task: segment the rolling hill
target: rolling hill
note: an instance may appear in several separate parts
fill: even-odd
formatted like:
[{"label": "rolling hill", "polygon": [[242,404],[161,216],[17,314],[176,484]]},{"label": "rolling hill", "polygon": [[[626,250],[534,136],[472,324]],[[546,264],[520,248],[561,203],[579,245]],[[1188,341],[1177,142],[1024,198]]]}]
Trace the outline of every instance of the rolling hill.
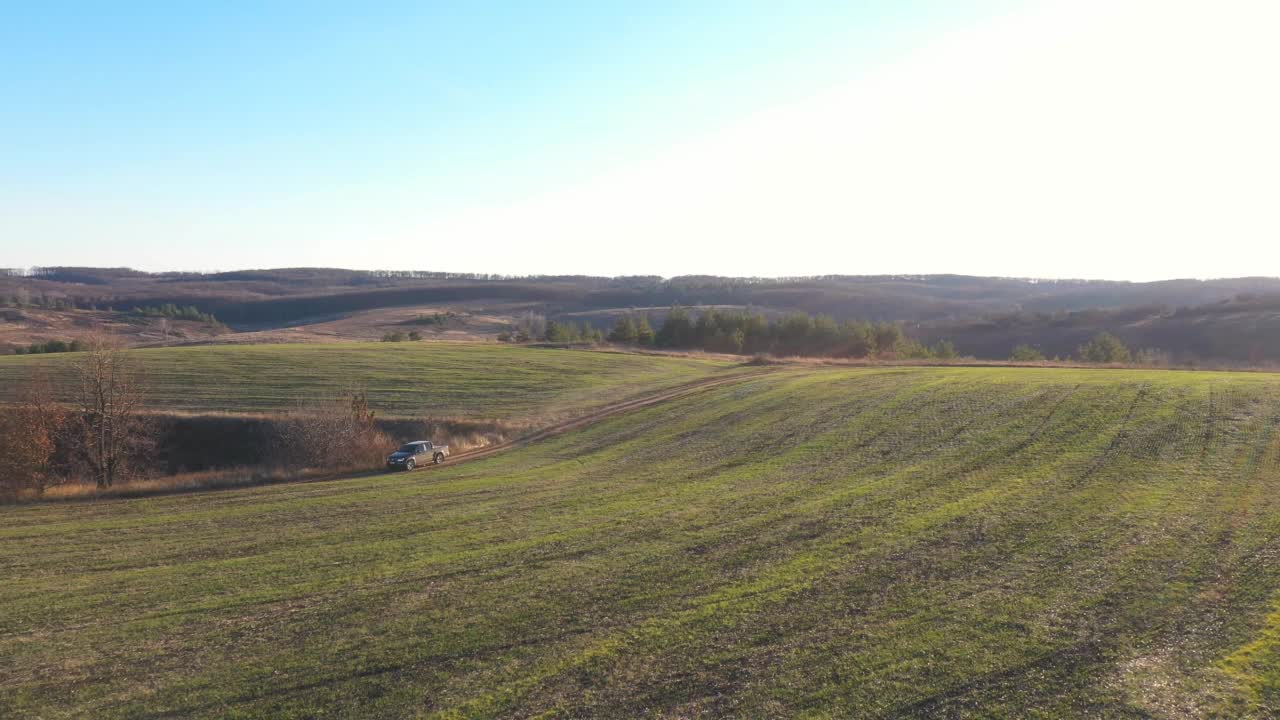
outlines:
[{"label": "rolling hill", "polygon": [[[1264,365],[1280,362],[1280,347],[1272,340],[1280,306],[1280,278],[1253,278],[1132,282],[975,277],[951,275],[831,276],[793,278],[532,276],[509,277],[470,273],[362,271],[306,268],[209,273],[146,273],[123,269],[79,268],[37,268],[30,271],[0,271],[0,353],[38,342],[73,339],[92,324],[112,326],[133,344],[303,342],[377,339],[417,316],[448,312],[458,314],[457,326],[420,328],[429,339],[491,340],[527,312],[608,327],[616,316],[646,307],[657,323],[673,304],[697,307],[730,307],[773,316],[796,312],[845,319],[901,323],[916,340],[952,340],[963,352],[985,359],[1006,359],[1015,344],[1039,345],[1049,356],[1070,354],[1090,334],[1108,330],[1135,347],[1160,349],[1175,362]],[[235,332],[195,324],[163,329],[129,310],[167,305],[195,308],[229,324]]]},{"label": "rolling hill", "polygon": [[1280,279],[1263,277],[1210,280],[1174,280],[1142,283],[1092,280],[1054,280],[946,275],[829,276],[782,278],[624,276],[620,277],[556,276],[509,277],[485,274],[414,271],[364,271],[317,268],[250,270],[219,273],[147,273],[128,269],[54,267],[0,271],[0,300],[10,301],[65,300],[83,306],[127,308],[162,304],[195,305],[229,323],[242,326],[286,325],[365,310],[456,302],[498,301],[541,303],[553,312],[615,308],[682,305],[745,305],[869,320],[928,321],[1014,311],[1046,312],[1153,305],[1192,306],[1214,303],[1243,294],[1280,294]]},{"label": "rolling hill", "polygon": [[[509,345],[425,342],[421,343],[348,343],[317,345],[225,345],[138,349],[127,352],[147,381],[147,408],[157,411],[252,413],[288,411],[302,401],[319,397],[335,397],[348,387],[367,392],[371,406],[384,416],[483,419],[528,422],[584,411],[629,396],[654,391],[734,369],[734,363],[715,359],[582,351]],[[38,366],[61,374],[69,371],[74,353],[0,357],[0,402],[12,399],[26,374]]]},{"label": "rolling hill", "polygon": [[382,717],[812,717],[1097,718],[1274,717],[1280,707],[1280,383],[1274,375],[1098,370],[948,368],[779,368],[485,459],[427,472],[139,500],[0,508],[0,657],[0,715],[48,717],[318,717],[361,712]]}]

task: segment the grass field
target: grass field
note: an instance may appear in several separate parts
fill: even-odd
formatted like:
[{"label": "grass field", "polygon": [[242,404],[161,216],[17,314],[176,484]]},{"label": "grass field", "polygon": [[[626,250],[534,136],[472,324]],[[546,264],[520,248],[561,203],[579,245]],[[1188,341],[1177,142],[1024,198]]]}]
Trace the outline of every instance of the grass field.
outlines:
[{"label": "grass field", "polygon": [[584,430],[480,461],[428,472],[151,499],[0,508],[0,717],[77,717],[686,717],[1115,718],[1276,717],[1280,702],[1280,378],[1266,375],[1045,369],[788,369],[616,417]]},{"label": "grass field", "polygon": [[[199,346],[129,351],[149,381],[148,405],[154,409],[200,412],[261,412],[291,409],[301,399],[336,394],[356,381],[369,392],[372,407],[383,415],[449,417],[521,420],[580,411],[635,394],[650,392],[708,376],[731,367],[726,361],[478,344],[422,343],[351,343],[316,345]],[[22,377],[35,364],[64,370],[72,360],[71,354],[0,357],[0,401],[14,397]]]}]

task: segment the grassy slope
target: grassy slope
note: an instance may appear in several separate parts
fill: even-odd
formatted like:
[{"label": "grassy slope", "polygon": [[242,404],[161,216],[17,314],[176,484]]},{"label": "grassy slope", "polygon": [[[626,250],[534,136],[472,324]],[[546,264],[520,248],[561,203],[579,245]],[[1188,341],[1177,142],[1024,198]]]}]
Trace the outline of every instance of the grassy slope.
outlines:
[{"label": "grassy slope", "polygon": [[[324,345],[203,346],[130,351],[150,381],[150,405],[156,409],[227,412],[286,410],[302,398],[334,394],[356,378],[369,391],[373,408],[388,415],[479,418],[516,420],[580,410],[639,393],[660,389],[704,377],[728,367],[728,363],[709,360],[542,349],[484,344],[419,343],[351,343]],[[65,369],[71,355],[0,356],[0,401],[17,389],[20,379],[34,363]]]},{"label": "grassy slope", "polygon": [[615,716],[1122,717],[1271,716],[1280,706],[1280,380],[1272,376],[1123,371],[922,369],[790,370],[641,411],[496,458],[426,473],[154,499],[0,509],[0,715],[272,717],[363,714],[385,717]]}]

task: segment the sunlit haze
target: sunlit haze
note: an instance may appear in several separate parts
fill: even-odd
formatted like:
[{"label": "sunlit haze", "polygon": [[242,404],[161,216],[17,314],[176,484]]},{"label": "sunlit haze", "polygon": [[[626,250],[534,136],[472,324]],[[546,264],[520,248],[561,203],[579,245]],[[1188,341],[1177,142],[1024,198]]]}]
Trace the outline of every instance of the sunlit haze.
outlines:
[{"label": "sunlit haze", "polygon": [[531,274],[778,275],[924,273],[1127,279],[1280,275],[1280,42],[1280,5],[1272,0],[1066,0],[1039,2],[872,2],[850,11],[844,3],[708,4],[686,16],[676,3],[629,10],[495,10],[471,18],[458,11],[295,6],[265,13],[202,10],[203,18],[161,3],[124,12],[73,6],[0,9],[0,265],[126,265],[148,270],[315,266],[447,270]]}]

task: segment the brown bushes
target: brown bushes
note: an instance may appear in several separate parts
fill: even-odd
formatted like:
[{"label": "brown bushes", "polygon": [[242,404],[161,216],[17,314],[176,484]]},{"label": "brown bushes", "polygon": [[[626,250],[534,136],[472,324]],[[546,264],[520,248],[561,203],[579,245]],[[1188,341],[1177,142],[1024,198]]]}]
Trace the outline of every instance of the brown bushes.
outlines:
[{"label": "brown bushes", "polygon": [[365,392],[349,391],[338,398],[302,404],[279,423],[274,445],[278,463],[291,469],[312,468],[367,468],[380,466],[392,443],[391,439],[377,428],[373,413],[369,408]]},{"label": "brown bushes", "polygon": [[398,441],[431,440],[438,444],[448,445],[453,454],[504,442],[522,430],[530,429],[499,421],[428,417],[420,419],[383,419],[378,421],[379,427]]},{"label": "brown bushes", "polygon": [[52,466],[59,434],[64,426],[66,414],[52,399],[51,382],[46,374],[36,372],[26,383],[17,403],[6,407],[0,415],[0,496],[11,499],[23,494],[41,494],[52,479]]},{"label": "brown bushes", "polygon": [[49,487],[40,499],[44,501],[69,501],[135,497],[140,497],[207,490],[247,487],[292,481],[309,476],[305,473],[288,473],[258,468],[234,468],[178,474],[119,483],[110,487],[99,487],[92,483],[69,482]]},{"label": "brown bushes", "polygon": [[[293,412],[276,416],[196,416],[149,414],[142,407],[142,380],[108,342],[77,358],[76,373],[63,376],[72,386],[58,391],[44,373],[25,381],[14,402],[0,407],[0,501],[120,497],[269,483],[355,470],[381,468],[385,457],[399,441],[426,438],[450,445],[456,453],[505,441],[517,429],[500,422],[445,419],[379,419],[373,415],[364,392],[348,391],[337,398],[301,404]],[[76,400],[73,405],[60,405],[51,399],[58,395]]]}]

